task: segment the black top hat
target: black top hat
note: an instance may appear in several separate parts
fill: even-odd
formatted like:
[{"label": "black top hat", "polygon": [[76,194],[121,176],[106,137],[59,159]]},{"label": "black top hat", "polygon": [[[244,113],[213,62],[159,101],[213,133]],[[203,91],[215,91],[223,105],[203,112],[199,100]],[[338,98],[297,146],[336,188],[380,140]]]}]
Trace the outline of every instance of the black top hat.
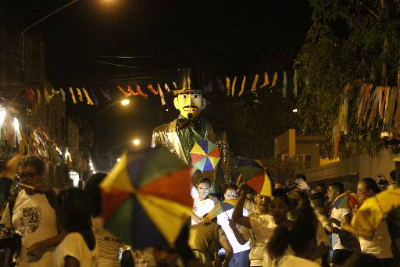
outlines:
[{"label": "black top hat", "polygon": [[203,93],[203,90],[205,86],[205,80],[203,71],[199,69],[193,68],[183,68],[178,70],[178,81],[177,88],[174,92],[175,95],[181,94],[192,93]]}]

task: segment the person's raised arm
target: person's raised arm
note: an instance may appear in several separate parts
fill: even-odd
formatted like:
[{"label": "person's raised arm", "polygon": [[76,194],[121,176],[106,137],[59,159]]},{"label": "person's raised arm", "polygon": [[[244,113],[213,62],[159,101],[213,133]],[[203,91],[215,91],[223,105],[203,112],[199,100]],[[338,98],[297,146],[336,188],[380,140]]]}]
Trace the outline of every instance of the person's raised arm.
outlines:
[{"label": "person's raised arm", "polygon": [[[248,242],[248,238],[247,240],[242,233],[243,232],[240,232],[236,225],[236,223],[231,220],[229,220],[229,225],[233,232],[239,244],[243,245],[247,243]],[[247,228],[243,228],[241,229],[245,229]]]},{"label": "person's raised arm", "polygon": [[243,212],[244,204],[246,198],[247,192],[247,186],[244,186],[238,201],[234,209],[232,216],[232,220],[236,223],[243,226],[248,228],[251,229],[250,219],[247,217],[243,216]]}]

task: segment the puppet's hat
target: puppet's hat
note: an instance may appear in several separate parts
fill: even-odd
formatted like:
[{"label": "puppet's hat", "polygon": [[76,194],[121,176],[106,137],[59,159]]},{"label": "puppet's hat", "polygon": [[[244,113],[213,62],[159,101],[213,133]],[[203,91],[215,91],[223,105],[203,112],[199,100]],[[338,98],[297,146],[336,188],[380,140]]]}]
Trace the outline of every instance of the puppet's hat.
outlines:
[{"label": "puppet's hat", "polygon": [[199,69],[195,68],[183,68],[178,70],[178,81],[177,88],[174,92],[175,95],[187,93],[203,93],[203,90],[205,86],[205,79],[203,71]]}]

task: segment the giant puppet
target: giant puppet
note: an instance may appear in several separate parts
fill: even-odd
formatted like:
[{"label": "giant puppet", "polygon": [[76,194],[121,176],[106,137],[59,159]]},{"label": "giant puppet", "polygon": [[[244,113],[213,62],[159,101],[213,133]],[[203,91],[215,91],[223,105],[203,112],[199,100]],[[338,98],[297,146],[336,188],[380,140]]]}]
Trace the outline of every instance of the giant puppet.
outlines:
[{"label": "giant puppet", "polygon": [[200,116],[201,111],[206,108],[206,101],[203,92],[205,81],[203,73],[199,70],[189,68],[179,69],[179,82],[177,88],[174,92],[174,107],[180,111],[178,118],[168,123],[155,128],[152,135],[152,147],[159,145],[163,145],[187,164],[192,166],[190,152],[197,141],[207,140],[215,144],[219,149],[221,159],[214,170],[201,173],[199,177],[207,177],[213,180],[216,190],[224,188],[226,184],[231,182],[229,163],[229,147],[226,135],[223,131],[219,132],[210,124]]}]

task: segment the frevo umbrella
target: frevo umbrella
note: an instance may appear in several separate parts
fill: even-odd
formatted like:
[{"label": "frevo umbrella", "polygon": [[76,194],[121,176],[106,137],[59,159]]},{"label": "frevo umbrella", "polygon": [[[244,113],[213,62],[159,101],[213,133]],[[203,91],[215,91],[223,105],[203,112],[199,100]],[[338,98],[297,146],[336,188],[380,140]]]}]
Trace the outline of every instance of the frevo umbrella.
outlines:
[{"label": "frevo umbrella", "polygon": [[239,171],[243,177],[244,182],[255,190],[257,194],[268,196],[272,196],[272,192],[274,185],[274,183],[270,177],[267,173],[261,161],[248,158],[240,157],[238,163],[238,167]]},{"label": "frevo umbrella", "polygon": [[377,229],[383,219],[393,210],[400,207],[400,188],[396,188],[398,189],[393,189],[384,191],[374,196],[369,198],[363,202],[361,206],[352,220],[352,225],[358,230],[362,230],[373,231]]},{"label": "frevo umbrella", "polygon": [[105,222],[105,227],[118,237],[125,243],[132,245],[136,249],[142,249],[147,247],[173,245],[177,238],[182,228],[189,219],[192,205],[192,199],[190,195],[191,180],[190,175],[190,170],[187,165],[163,147],[155,147],[138,152],[130,151],[126,152],[121,156],[121,161],[116,164],[109,174],[101,184],[103,207],[103,214]]},{"label": "frevo umbrella", "polygon": [[191,160],[193,166],[197,169],[203,172],[206,171],[211,171],[215,169],[221,157],[220,152],[217,146],[213,143],[207,140],[197,141],[194,145],[190,152]]},{"label": "frevo umbrella", "polygon": [[223,201],[218,203],[204,218],[210,220],[216,217],[222,213],[234,208],[237,203],[237,200],[225,200]]}]

